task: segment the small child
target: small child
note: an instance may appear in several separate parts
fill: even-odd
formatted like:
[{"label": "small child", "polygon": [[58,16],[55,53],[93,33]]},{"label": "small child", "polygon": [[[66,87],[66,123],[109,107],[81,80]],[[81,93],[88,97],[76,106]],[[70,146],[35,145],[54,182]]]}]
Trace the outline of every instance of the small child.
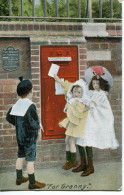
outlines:
[{"label": "small child", "polygon": [[[90,110],[88,111],[88,115],[84,131],[84,135],[76,140],[76,144],[83,148],[81,149],[84,151],[84,147],[90,147],[90,148],[92,152],[92,147],[93,147],[101,149],[116,149],[119,145],[119,144],[116,138],[114,128],[114,117],[111,108],[110,104],[107,97],[106,92],[108,92],[110,88],[109,83],[101,77],[93,76],[91,81],[89,85],[89,94],[91,98],[90,106]],[[87,176],[94,172],[93,159],[93,153],[88,159],[88,164],[87,169],[80,175],[83,176]],[[83,151],[82,155],[85,159],[86,158],[85,151],[84,153]]]},{"label": "small child", "polygon": [[[17,93],[20,98],[9,110],[6,116],[6,120],[10,123],[16,127],[16,135],[18,147],[18,157],[16,163],[16,172],[17,174],[16,185],[22,185],[20,184],[27,182],[29,179],[29,189],[37,189],[45,187],[46,185],[45,183],[41,183],[36,181],[35,179],[34,170],[34,163],[36,156],[36,143],[38,136],[38,131],[40,128],[38,116],[36,109],[36,107],[31,100],[28,99],[28,95],[32,92],[32,83],[28,80],[23,80],[23,77],[19,77],[20,81],[20,82],[17,87]],[[23,165],[25,158],[28,163],[27,162],[27,167],[28,177],[23,177],[22,172]]]},{"label": "small child", "polygon": [[66,144],[66,162],[62,168],[66,170],[67,170],[73,167],[76,167],[78,163],[77,164],[76,157],[76,147],[75,142],[77,137],[82,137],[85,124],[87,117],[87,107],[84,105],[86,93],[86,88],[85,83],[83,80],[79,80],[71,84],[70,82],[66,81],[64,82],[60,80],[58,76],[55,75],[54,77],[56,81],[60,83],[64,89],[65,91],[66,99],[67,103],[64,110],[68,116],[59,123],[60,127],[62,127],[66,128],[66,133],[65,131],[66,136],[65,140]]}]

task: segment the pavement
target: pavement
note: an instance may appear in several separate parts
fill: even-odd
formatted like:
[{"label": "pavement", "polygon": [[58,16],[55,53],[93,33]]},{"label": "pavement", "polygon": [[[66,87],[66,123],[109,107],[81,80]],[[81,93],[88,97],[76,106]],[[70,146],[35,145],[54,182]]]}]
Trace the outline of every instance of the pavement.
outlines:
[{"label": "pavement", "polygon": [[[120,162],[109,162],[105,163],[99,162],[100,163],[96,162],[94,164],[95,171],[94,173],[90,175],[85,177],[81,177],[81,172],[77,173],[73,173],[70,168],[70,170],[63,170],[61,167],[62,165],[55,167],[44,169],[36,169],[35,172],[35,176],[37,181],[41,182],[46,183],[46,187],[45,187],[39,190],[44,191],[121,191],[122,189],[122,163]],[[6,173],[1,173],[0,176],[0,191],[30,191],[28,188],[28,182],[25,183],[18,186],[15,183],[16,177],[16,173],[14,172],[8,172]],[[25,170],[24,172],[24,176],[27,176],[27,172]]]}]

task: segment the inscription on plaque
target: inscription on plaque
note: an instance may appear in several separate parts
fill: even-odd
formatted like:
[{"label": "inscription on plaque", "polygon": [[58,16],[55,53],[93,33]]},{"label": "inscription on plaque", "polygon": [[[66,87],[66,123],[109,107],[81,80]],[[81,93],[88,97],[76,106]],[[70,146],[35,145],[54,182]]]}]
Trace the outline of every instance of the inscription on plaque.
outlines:
[{"label": "inscription on plaque", "polygon": [[12,46],[8,46],[7,49],[3,49],[2,51],[2,55],[3,67],[5,70],[12,71],[17,70],[19,67],[19,49],[16,49]]}]

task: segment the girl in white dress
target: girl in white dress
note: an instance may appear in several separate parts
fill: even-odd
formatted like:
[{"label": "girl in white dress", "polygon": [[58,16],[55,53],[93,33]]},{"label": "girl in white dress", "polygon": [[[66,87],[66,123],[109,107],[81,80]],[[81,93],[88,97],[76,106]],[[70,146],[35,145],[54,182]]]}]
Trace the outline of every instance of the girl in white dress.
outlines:
[{"label": "girl in white dress", "polygon": [[[114,118],[109,101],[108,102],[107,93],[105,92],[109,91],[109,87],[108,82],[104,80],[100,77],[94,76],[91,81],[89,88],[90,101],[88,115],[86,122],[84,131],[84,135],[80,138],[77,138],[76,143],[78,145],[84,147],[88,146],[89,147],[95,147],[101,149],[105,149],[109,148],[112,149],[116,149],[119,145],[119,144],[116,138],[114,128]],[[94,170],[92,158],[88,158],[88,166],[86,170],[80,175],[82,176],[86,176],[94,172]]]}]

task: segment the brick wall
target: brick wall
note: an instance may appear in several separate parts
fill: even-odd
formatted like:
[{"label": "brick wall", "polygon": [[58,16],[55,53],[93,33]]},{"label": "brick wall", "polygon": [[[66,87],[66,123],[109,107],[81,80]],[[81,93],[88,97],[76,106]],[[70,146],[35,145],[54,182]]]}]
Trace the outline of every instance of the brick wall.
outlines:
[{"label": "brick wall", "polygon": [[[112,108],[115,118],[115,126],[116,134],[120,144],[120,146],[117,151],[113,154],[108,150],[102,150],[94,149],[94,161],[107,161],[111,160],[115,161],[121,159],[121,123],[122,125],[121,116],[121,68],[121,24],[104,24],[104,36],[102,35],[103,31],[99,32],[99,36],[101,32],[101,37],[98,38],[98,35],[96,31],[96,24],[94,28],[94,26],[89,24],[73,23],[35,23],[31,22],[27,23],[21,22],[20,23],[14,22],[9,23],[5,22],[0,22],[0,41],[6,40],[11,38],[11,44],[16,36],[19,45],[22,42],[18,40],[28,39],[28,55],[29,59],[28,66],[29,67],[27,71],[28,77],[32,79],[33,86],[33,97],[32,99],[36,104],[38,110],[39,118],[41,115],[41,102],[40,69],[40,45],[52,45],[59,44],[76,45],[78,46],[78,50],[79,78],[83,78],[84,70],[88,67],[94,65],[102,65],[108,68],[114,77],[114,85],[110,93],[109,97]],[[9,108],[16,102],[17,96],[15,92],[18,81],[16,76],[18,75],[9,76],[8,71],[2,75],[2,78],[0,73],[0,172],[4,172],[10,170],[15,172],[15,163],[17,156],[17,146],[15,134],[15,130],[12,125],[8,124],[5,119],[6,113]],[[60,139],[42,140],[42,137],[40,137],[37,146],[37,152],[36,167],[39,168],[55,166],[63,164],[65,160],[65,144],[64,139]],[[105,54],[110,54],[108,57],[109,61],[103,60],[99,60],[95,59],[89,60],[88,57],[89,53],[91,55],[93,51],[101,51]],[[23,74],[25,69],[19,69],[19,74]],[[94,37],[92,37],[92,32],[94,32]],[[87,30],[89,34],[87,36]]]},{"label": "brick wall", "polygon": [[6,167],[10,168],[11,171],[11,167],[14,167],[16,157],[17,157],[16,151],[17,145],[16,141],[15,130],[12,125],[7,122],[5,118],[6,116],[7,111],[13,103],[14,104],[17,100],[17,96],[16,92],[15,92],[18,81],[14,79],[0,79],[0,103],[1,101],[0,108],[0,166],[2,171],[4,166],[4,171],[6,171]]},{"label": "brick wall", "polygon": [[[103,66],[108,69],[111,73],[113,75],[121,75],[122,67],[122,50],[121,52],[122,44],[121,39],[119,38],[113,39],[115,38],[87,38],[87,51],[94,51],[99,52],[97,51],[102,51],[103,58],[106,60],[88,60],[87,66]],[[111,58],[107,60],[106,59],[106,52],[105,54],[103,53],[108,51],[111,52]]]}]

